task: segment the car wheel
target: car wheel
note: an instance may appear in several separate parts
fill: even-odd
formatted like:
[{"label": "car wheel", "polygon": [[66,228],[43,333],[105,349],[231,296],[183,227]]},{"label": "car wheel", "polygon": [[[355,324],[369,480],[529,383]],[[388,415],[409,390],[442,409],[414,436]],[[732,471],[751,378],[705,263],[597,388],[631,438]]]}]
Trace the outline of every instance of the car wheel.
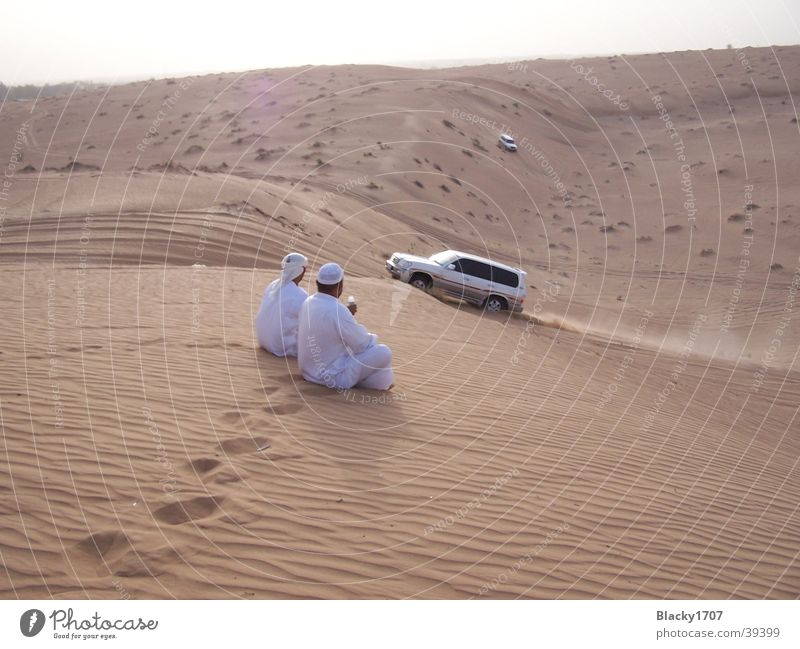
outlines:
[{"label": "car wheel", "polygon": [[423,290],[427,290],[430,288],[431,282],[430,278],[428,276],[421,274],[414,274],[409,283],[414,287]]},{"label": "car wheel", "polygon": [[485,305],[485,309],[488,311],[495,312],[503,310],[507,308],[507,304],[505,300],[501,297],[493,295],[486,299]]}]

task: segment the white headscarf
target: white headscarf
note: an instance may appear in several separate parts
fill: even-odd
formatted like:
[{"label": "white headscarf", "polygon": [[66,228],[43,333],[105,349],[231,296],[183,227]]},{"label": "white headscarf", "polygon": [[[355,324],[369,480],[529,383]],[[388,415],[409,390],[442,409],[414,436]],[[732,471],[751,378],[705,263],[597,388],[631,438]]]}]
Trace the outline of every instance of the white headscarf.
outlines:
[{"label": "white headscarf", "polygon": [[285,256],[281,263],[282,271],[278,282],[273,283],[270,288],[270,294],[273,295],[282,287],[298,277],[303,271],[309,262],[306,257],[299,253],[293,252]]}]

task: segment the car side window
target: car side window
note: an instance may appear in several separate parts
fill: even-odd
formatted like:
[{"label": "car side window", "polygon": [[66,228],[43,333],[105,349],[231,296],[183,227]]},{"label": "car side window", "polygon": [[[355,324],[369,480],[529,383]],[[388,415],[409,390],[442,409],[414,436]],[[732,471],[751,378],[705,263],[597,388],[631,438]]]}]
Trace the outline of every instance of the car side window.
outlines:
[{"label": "car side window", "polygon": [[519,284],[519,277],[516,273],[500,268],[493,268],[494,281],[513,288],[517,288]]},{"label": "car side window", "polygon": [[492,270],[490,266],[478,261],[470,259],[461,259],[461,269],[464,274],[481,279],[492,281]]},{"label": "car side window", "polygon": [[461,265],[461,260],[457,258],[450,263],[454,266],[454,271],[459,272],[463,272]]}]

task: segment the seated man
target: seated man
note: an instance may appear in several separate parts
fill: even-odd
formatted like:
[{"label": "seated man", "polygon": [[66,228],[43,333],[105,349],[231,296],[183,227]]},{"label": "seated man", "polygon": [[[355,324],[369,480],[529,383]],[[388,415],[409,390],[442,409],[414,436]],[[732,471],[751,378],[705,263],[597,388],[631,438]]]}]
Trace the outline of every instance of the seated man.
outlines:
[{"label": "seated man", "polygon": [[343,291],[343,269],[335,263],[327,263],[320,268],[317,279],[317,291],[304,302],[300,311],[298,341],[298,364],[305,379],[331,388],[346,389],[354,387],[387,390],[393,386],[392,354],[388,347],[377,343],[377,336],[368,332],[364,326],[357,323],[353,315],[355,304],[350,310],[337,300]]},{"label": "seated man", "polygon": [[260,346],[278,357],[297,356],[298,317],[300,309],[308,294],[299,284],[303,278],[308,260],[300,253],[289,253],[282,261],[281,277],[273,281],[266,289],[258,312],[255,319],[256,332]]}]

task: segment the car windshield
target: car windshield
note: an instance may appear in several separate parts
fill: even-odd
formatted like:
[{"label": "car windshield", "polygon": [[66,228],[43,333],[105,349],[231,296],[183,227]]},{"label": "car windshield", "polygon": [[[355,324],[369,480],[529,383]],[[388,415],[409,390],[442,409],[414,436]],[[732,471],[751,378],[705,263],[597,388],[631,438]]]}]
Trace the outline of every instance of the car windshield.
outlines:
[{"label": "car windshield", "polygon": [[502,138],[505,141],[511,143],[514,141],[512,137],[508,135],[503,135]]},{"label": "car windshield", "polygon": [[456,254],[451,251],[444,251],[432,255],[429,259],[440,266],[444,267],[451,263],[456,258]]}]

